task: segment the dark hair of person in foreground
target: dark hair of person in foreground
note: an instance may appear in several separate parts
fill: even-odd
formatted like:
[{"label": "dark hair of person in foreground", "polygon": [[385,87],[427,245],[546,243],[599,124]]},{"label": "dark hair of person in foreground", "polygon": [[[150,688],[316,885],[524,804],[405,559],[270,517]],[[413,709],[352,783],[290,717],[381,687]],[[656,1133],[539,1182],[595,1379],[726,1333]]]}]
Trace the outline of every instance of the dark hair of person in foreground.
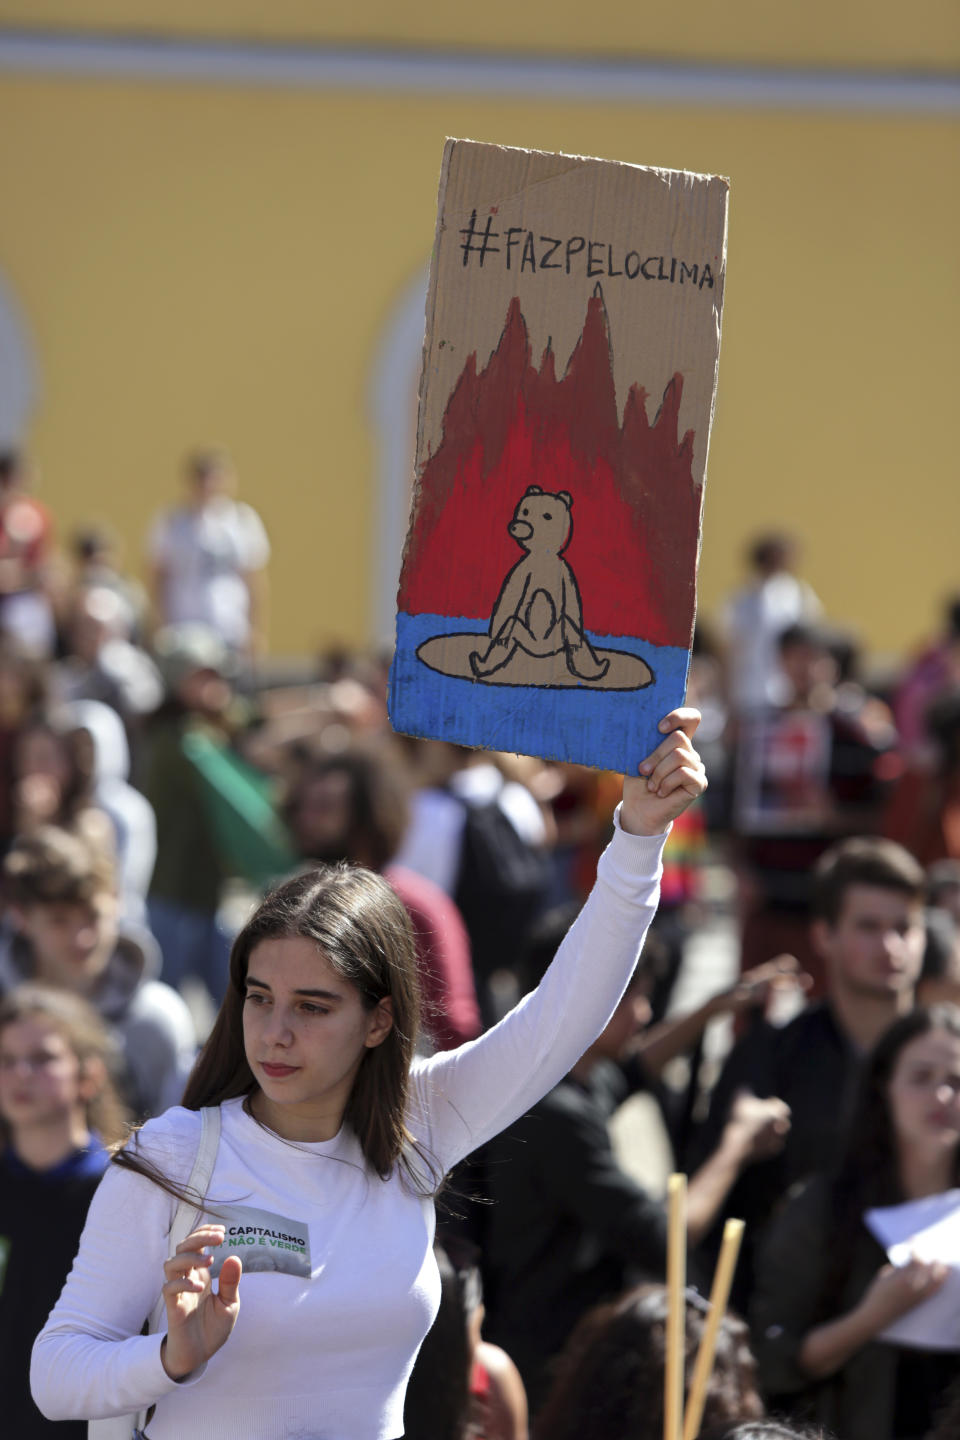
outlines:
[{"label": "dark hair of person in foreground", "polygon": [[404,1408],[404,1440],[465,1440],[469,1395],[468,1385],[471,1360],[466,1316],[460,1279],[448,1257],[440,1247],[434,1247],[441,1278],[441,1300],[438,1315],[419,1352],[408,1385]]},{"label": "dark hair of person in foreground", "polygon": [[[557,1379],[534,1427],[534,1440],[654,1440],[661,1440],[664,1425],[663,1406],[667,1293],[664,1286],[647,1284],[630,1291],[616,1301],[595,1307],[579,1323],[557,1365]],[[722,1322],[703,1417],[704,1427],[763,1417],[763,1406],[756,1388],[756,1367],[749,1348],[747,1326],[729,1313]],[[709,1311],[704,1301],[689,1292],[686,1310],[686,1372],[688,1385]]]}]

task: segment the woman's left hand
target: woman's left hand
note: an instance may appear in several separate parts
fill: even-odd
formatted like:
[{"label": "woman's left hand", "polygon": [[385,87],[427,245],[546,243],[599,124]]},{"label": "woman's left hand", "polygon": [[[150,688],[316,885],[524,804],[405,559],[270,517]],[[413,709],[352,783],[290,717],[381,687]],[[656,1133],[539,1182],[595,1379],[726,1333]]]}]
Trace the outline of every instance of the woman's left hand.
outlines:
[{"label": "woman's left hand", "polygon": [[708,788],[703,764],[691,741],[701,721],[700,711],[690,708],[680,708],[671,712],[658,725],[665,738],[651,755],[639,765],[640,778],[624,777],[623,802],[620,817],[621,827],[629,833],[640,835],[658,835]]}]

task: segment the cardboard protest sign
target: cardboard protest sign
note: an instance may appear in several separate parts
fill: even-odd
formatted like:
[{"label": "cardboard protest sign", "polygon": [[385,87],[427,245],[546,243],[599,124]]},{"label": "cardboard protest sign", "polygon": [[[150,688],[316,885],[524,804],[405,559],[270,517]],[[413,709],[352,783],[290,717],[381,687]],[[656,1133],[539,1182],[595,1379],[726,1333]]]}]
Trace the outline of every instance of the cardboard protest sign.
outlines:
[{"label": "cardboard protest sign", "polygon": [[397,649],[389,689],[394,728],[407,733],[628,771],[657,743],[657,720],[683,700],[695,609],[695,580],[708,441],[714,403],[725,268],[727,182],[714,177],[460,141],[447,141],[441,177],[438,224],[428,298],[413,507],[398,597]]}]

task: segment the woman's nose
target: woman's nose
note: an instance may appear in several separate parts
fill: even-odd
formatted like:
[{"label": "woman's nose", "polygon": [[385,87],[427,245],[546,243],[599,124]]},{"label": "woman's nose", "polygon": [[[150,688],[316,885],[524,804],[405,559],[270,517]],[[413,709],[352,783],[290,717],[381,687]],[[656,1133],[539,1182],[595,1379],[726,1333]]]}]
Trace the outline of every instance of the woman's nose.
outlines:
[{"label": "woman's nose", "polygon": [[285,1011],[275,1007],[272,1011],[264,1028],[264,1037],[272,1043],[286,1045],[290,1043],[292,1033],[289,1018]]}]

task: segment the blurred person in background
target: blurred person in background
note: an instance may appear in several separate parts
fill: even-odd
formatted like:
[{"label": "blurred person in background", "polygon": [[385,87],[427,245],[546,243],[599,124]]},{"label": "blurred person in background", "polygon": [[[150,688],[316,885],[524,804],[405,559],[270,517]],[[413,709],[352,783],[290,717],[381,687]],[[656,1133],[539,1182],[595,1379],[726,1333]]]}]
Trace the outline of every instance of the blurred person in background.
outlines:
[{"label": "blurred person in background", "polygon": [[[751,1027],[730,1053],[711,1096],[709,1113],[692,1144],[687,1163],[693,1168],[716,1147],[736,1099],[743,1094],[779,1097],[789,1108],[791,1125],[780,1153],[760,1161],[742,1173],[723,1207],[721,1217],[745,1218],[747,1226],[733,1287],[734,1305],[745,1314],[752,1289],[755,1247],[780,1202],[793,1184],[834,1164],[842,1151],[855,1102],[864,1056],[893,1021],[913,1009],[926,941],[924,922],[924,873],[911,854],[890,841],[873,836],[843,840],[820,858],[814,875],[812,943],[823,960],[827,981],[826,995],[806,1005],[785,1027],[770,1025],[758,1009]],[[711,1235],[711,1249],[718,1248],[721,1226]]]},{"label": "blurred person in background", "polygon": [[233,742],[248,715],[232,688],[236,664],[221,636],[204,624],[167,627],[155,635],[155,651],[169,696],[150,724],[146,793],[157,819],[157,857],[148,898],[149,925],[162,950],[164,979],[178,989],[189,976],[203,983],[215,1004],[222,998],[227,980],[231,939],[221,906],[227,882],[241,877],[258,890],[292,869],[295,856],[275,810],[274,783],[237,752]]},{"label": "blurred person in background", "polygon": [[441,1246],[435,1244],[434,1252],[440,1276],[440,1304],[436,1317],[419,1350],[408,1382],[403,1408],[403,1435],[406,1440],[468,1440],[470,1346],[460,1278]]},{"label": "blurred person in background", "polygon": [[960,684],[960,595],[954,595],[946,604],[941,633],[921,653],[906,670],[897,687],[893,702],[897,726],[910,766],[923,770],[931,756],[931,738],[927,717],[931,706],[943,695]]},{"label": "blurred person in background", "polygon": [[122,718],[132,741],[139,741],[143,718],[156,710],[164,698],[163,683],[156,665],[146,651],[132,642],[133,613],[125,599],[117,590],[102,585],[81,587],[72,591],[66,601],[63,629],[65,653],[52,669],[52,685],[57,697],[66,700],[95,700],[110,705]]},{"label": "blurred person in background", "polygon": [[14,834],[18,837],[33,834],[39,827],[56,826],[74,833],[94,848],[113,856],[115,852],[115,832],[111,820],[93,798],[95,755],[64,710],[56,706],[32,713],[17,733],[12,758],[12,778],[11,815]]},{"label": "blurred person in background", "polygon": [[42,711],[46,706],[49,691],[47,671],[42,662],[26,654],[11,637],[0,634],[0,855],[5,852],[16,830],[17,820],[17,800],[15,778],[15,761],[20,733],[33,715]]},{"label": "blurred person in background", "polygon": [[53,655],[56,641],[55,612],[52,598],[54,590],[54,539],[52,518],[47,508],[29,494],[30,466],[21,451],[0,450],[0,631],[14,638],[26,652],[43,659]]},{"label": "blurred person in background", "polygon": [[434,1247],[441,1279],[440,1311],[418,1354],[407,1389],[404,1407],[404,1440],[528,1440],[527,1404],[520,1375],[504,1351],[483,1341],[480,1334],[483,1312],[477,1271],[471,1267],[459,1272],[438,1243]]},{"label": "blurred person in background", "polygon": [[411,821],[395,859],[397,864],[427,877],[452,897],[467,927],[478,999],[485,1024],[495,1023],[517,998],[516,973],[532,926],[545,907],[550,886],[550,865],[546,847],[550,836],[542,808],[525,784],[506,776],[496,756],[437,741],[410,744],[411,773],[417,786],[413,796]]},{"label": "blurred person in background", "polygon": [[146,931],[120,925],[115,873],[111,859],[77,836],[49,825],[19,839],[7,854],[3,868],[6,922],[0,934],[0,996],[24,982],[35,980],[87,999],[114,1036],[122,1060],[121,1091],[134,1116],[156,1116],[179,1101],[197,1049],[193,1020],[180,995],[159,980],[160,958],[153,938]]},{"label": "blurred person in background", "polygon": [[947,1006],[916,1010],[898,1020],[880,1039],[864,1065],[862,1091],[846,1149],[835,1174],[820,1174],[792,1198],[770,1230],[759,1257],[752,1320],[762,1384],[774,1408],[795,1407],[802,1418],[818,1418],[846,1440],[924,1440],[949,1386],[960,1378],[960,1352],[954,1311],[950,1349],[943,1348],[942,1319],[932,1339],[899,1343],[884,1333],[892,1323],[921,1305],[943,1287],[951,1267],[924,1250],[924,1256],[894,1266],[867,1223],[869,1209],[931,1199],[957,1187],[960,1177],[960,1009]]},{"label": "blurred person in background", "polygon": [[127,737],[121,718],[114,709],[93,699],[75,700],[62,708],[63,723],[71,728],[70,734],[82,771],[91,777],[89,800],[106,815],[112,826],[112,846],[116,859],[122,919],[136,925],[147,926],[146,898],[157,856],[157,830],[155,812],[146,797],[128,782],[130,759]]},{"label": "blurred person in background", "polygon": [[890,801],[884,820],[884,832],[909,847],[925,865],[941,860],[960,860],[960,684],[942,693],[925,714],[929,740],[924,763],[907,768]]},{"label": "blurred person in background", "polygon": [[294,783],[285,808],[285,818],[301,859],[318,864],[350,863],[381,873],[403,902],[413,925],[424,1010],[423,1024],[438,1049],[450,1049],[480,1034],[481,1025],[470,959],[470,947],[464,923],[453,901],[436,884],[394,861],[409,822],[409,800],[399,750],[369,745],[306,763]]},{"label": "blurred person in background", "polygon": [[917,987],[917,1004],[926,1006],[941,1003],[960,1003],[960,928],[947,911],[928,908],[925,915],[926,941],[921,972]]},{"label": "blurred person in background", "polygon": [[869,833],[879,828],[883,803],[898,767],[892,722],[847,689],[842,706],[831,634],[818,625],[796,624],[783,631],[778,642],[786,694],[780,703],[741,716],[738,726],[734,810],[744,914],[741,963],[745,970],[783,951],[796,955],[815,979],[815,994],[823,990],[824,978],[820,959],[809,942],[811,872],[818,858],[840,834]]},{"label": "blurred person in background", "polygon": [[[586,1314],[568,1343],[558,1367],[557,1380],[534,1427],[533,1440],[658,1440],[664,1435],[664,1376],[666,1357],[667,1292],[663,1286],[648,1283]],[[703,1418],[703,1427],[762,1417],[765,1411],[757,1389],[756,1366],[750,1351],[747,1327],[730,1313],[722,1319],[718,1334],[715,1361],[707,1387]],[[695,1292],[686,1291],[684,1363],[688,1385],[710,1308]]]},{"label": "blurred person in background", "polygon": [[470,1420],[467,1431],[468,1440],[527,1440],[529,1424],[528,1401],[520,1372],[513,1360],[503,1348],[485,1340],[482,1333],[485,1317],[480,1270],[474,1265],[461,1272],[471,1356],[470,1391]]},{"label": "blurred person in background", "polygon": [[[482,1252],[487,1338],[506,1349],[518,1366],[534,1413],[544,1399],[554,1359],[584,1311],[643,1278],[663,1279],[666,1262],[666,1215],[664,1205],[623,1169],[614,1151],[607,1123],[629,1094],[655,1087],[663,1065],[694,1042],[710,1018],[742,1003],[741,987],[717,996],[694,1015],[659,1026],[649,1037],[637,1034],[650,1019],[648,992],[659,948],[649,935],[644,967],[635,974],[609,1025],[563,1080],[534,1107],[487,1146],[477,1160],[490,1205],[478,1207],[477,1236]],[[691,1248],[706,1233],[740,1173],[757,1160],[780,1150],[790,1125],[788,1109],[780,1100],[738,1096],[717,1147],[690,1178],[687,1231]],[[562,924],[550,937],[546,933],[523,973],[525,985],[535,986],[562,938]],[[793,971],[771,968],[755,976],[757,994],[775,983],[794,981]]]},{"label": "blurred person in background", "polygon": [[129,638],[136,644],[142,643],[147,627],[149,601],[146,590],[139,582],[121,569],[122,547],[119,537],[112,525],[92,523],[78,528],[70,538],[70,558],[72,562],[71,593],[92,589],[106,589],[115,593],[122,603],[124,613],[129,619]]},{"label": "blurred person in background", "polygon": [[819,621],[823,608],[811,587],[794,574],[800,548],[795,538],[785,534],[769,533],[752,540],[747,556],[752,579],[727,604],[723,620],[727,646],[728,692],[733,709],[739,713],[782,703],[789,697],[789,683],[783,671],[779,649],[780,636],[793,624]]},{"label": "blurred person in background", "polygon": [[232,497],[237,477],[230,457],[222,450],[200,450],[188,456],[185,467],[187,494],[183,504],[161,515],[154,523],[147,543],[155,608],[160,625],[177,625],[194,622],[210,626],[233,652],[249,661],[262,652],[266,642],[267,567],[271,549],[261,519],[249,505]]},{"label": "blurred person in background", "polygon": [[5,1433],[20,1440],[86,1440],[86,1421],[52,1423],[42,1416],[30,1396],[28,1379],[31,1347],[58,1295],[76,1252],[89,1203],[109,1160],[108,1147],[126,1136],[126,1116],[109,1076],[115,1060],[110,1036],[94,1010],[76,994],[37,985],[22,985],[0,1000],[0,1365]]},{"label": "blurred person in background", "polygon": [[931,908],[944,911],[951,916],[957,926],[960,927],[960,859],[943,859],[932,863],[927,868],[927,903]]}]

